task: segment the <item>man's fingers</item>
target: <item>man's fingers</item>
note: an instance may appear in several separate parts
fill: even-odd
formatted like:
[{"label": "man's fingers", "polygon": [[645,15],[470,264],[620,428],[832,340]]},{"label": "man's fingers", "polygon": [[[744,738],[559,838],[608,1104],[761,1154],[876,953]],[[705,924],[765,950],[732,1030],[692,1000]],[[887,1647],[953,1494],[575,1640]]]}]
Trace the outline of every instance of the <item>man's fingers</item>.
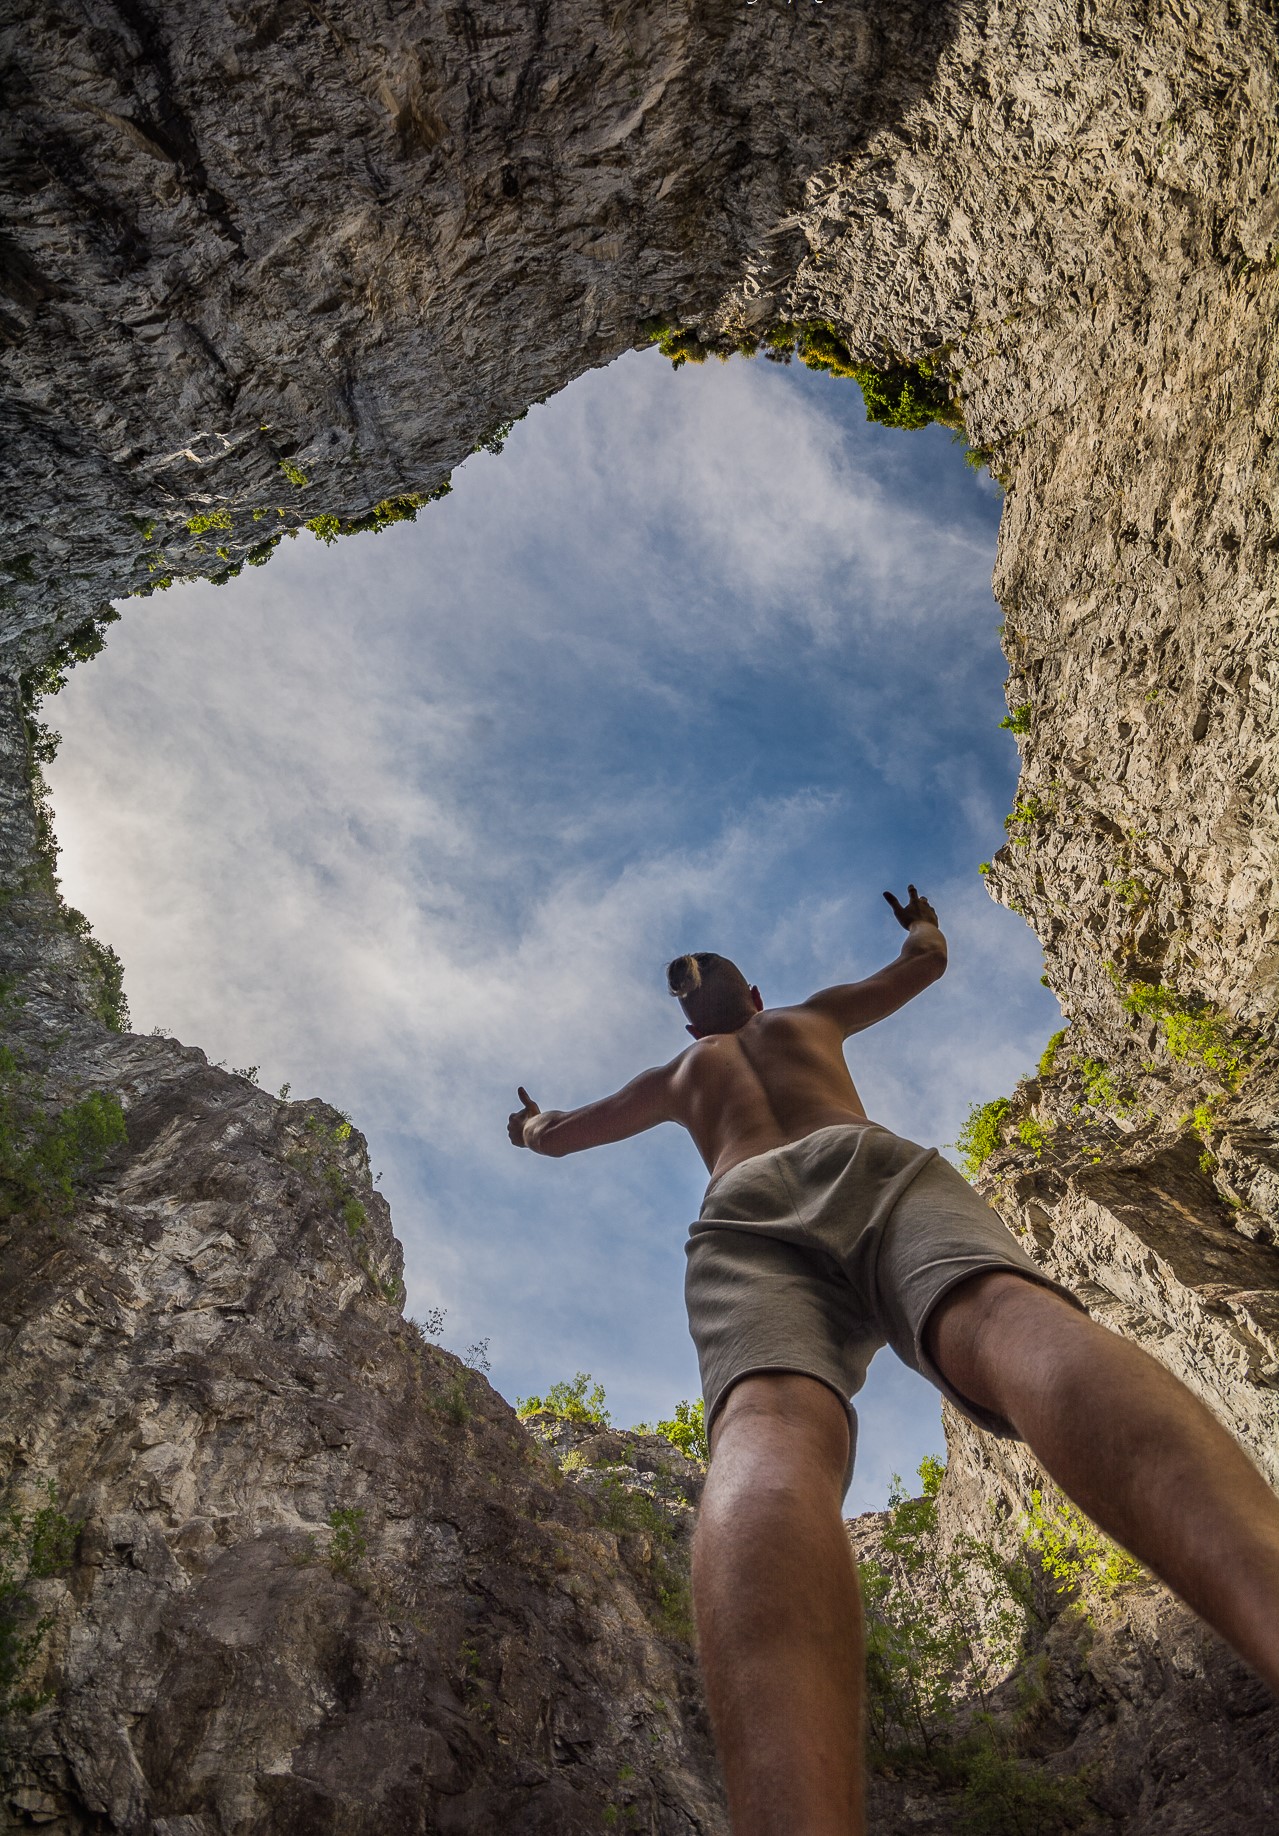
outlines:
[{"label": "man's fingers", "polygon": [[900,914],[902,908],[898,900],[892,892],[885,890],[883,896],[895,913]]},{"label": "man's fingers", "polygon": [[532,1101],[527,1092],[523,1087],[517,1087],[517,1094],[521,1102],[527,1107],[531,1106]]},{"label": "man's fingers", "polygon": [[908,884],[908,891],[909,899],[912,903],[918,900],[919,896],[916,887],[912,884]]}]

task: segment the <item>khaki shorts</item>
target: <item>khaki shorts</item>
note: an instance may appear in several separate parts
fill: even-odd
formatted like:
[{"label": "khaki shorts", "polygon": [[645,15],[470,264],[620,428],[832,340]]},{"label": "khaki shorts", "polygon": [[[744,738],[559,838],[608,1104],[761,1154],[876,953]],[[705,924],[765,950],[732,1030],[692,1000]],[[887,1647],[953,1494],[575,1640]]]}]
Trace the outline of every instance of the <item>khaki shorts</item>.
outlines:
[{"label": "khaki shorts", "polygon": [[975,1423],[1001,1437],[1018,1438],[1009,1422],[966,1400],[949,1385],[923,1349],[924,1330],[935,1307],[953,1287],[981,1271],[1008,1270],[1053,1290],[1084,1312],[1083,1303],[1040,1271],[968,1182],[932,1148],[922,1148],[870,1122],[827,1127],[741,1163],[711,1183],[688,1241],[685,1291],[691,1332],[699,1358],[708,1432],[731,1386],[746,1375],[781,1371],[811,1376],[835,1390],[849,1414],[850,1450],[845,1486],[851,1481],[858,1423],[849,1400],[863,1385],[871,1357],[886,1343]]}]

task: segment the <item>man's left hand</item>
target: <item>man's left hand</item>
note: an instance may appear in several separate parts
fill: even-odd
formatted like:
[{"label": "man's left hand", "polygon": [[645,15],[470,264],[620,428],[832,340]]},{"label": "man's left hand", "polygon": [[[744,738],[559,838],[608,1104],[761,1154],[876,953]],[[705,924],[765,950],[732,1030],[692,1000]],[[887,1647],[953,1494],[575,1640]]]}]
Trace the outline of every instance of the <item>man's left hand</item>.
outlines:
[{"label": "man's left hand", "polygon": [[885,891],[883,895],[903,928],[909,929],[913,922],[926,922],[934,926],[938,924],[937,916],[931,904],[920,894],[913,884],[908,886],[908,902],[904,907],[891,892]]}]

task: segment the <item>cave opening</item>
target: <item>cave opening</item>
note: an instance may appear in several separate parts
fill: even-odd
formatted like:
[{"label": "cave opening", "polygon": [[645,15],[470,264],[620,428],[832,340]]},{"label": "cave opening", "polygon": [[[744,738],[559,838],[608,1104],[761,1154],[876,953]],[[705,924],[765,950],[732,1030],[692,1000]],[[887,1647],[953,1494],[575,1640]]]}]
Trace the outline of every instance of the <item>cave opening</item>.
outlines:
[{"label": "cave opening", "polygon": [[[704,1179],[692,1146],[674,1129],[549,1166],[508,1153],[503,1122],[519,1082],[547,1104],[583,1102],[681,1049],[682,1035],[659,970],[677,950],[716,947],[740,960],[773,1004],[880,966],[900,941],[880,892],[914,879],[935,899],[953,948],[947,981],[849,1051],[869,1113],[914,1138],[951,1144],[970,1103],[1008,1091],[1059,1022],[1032,932],[986,897],[976,866],[999,845],[1018,770],[1004,709],[998,609],[989,587],[1002,494],[942,426],[905,434],[869,423],[852,383],[760,361],[674,371],[652,350],[583,376],[514,426],[500,455],[478,451],[416,522],[331,546],[305,535],[225,585],[183,584],[127,608],[101,656],[43,710],[63,741],[51,767],[65,894],[122,954],[135,1030],[162,1029],[295,1098],[325,1096],[364,1129],[406,1253],[407,1313],[447,1309],[446,1344],[486,1347],[495,1385],[512,1400],[583,1368],[604,1383],[615,1421],[653,1420],[698,1386],[681,1300],[683,1230]],[[937,1395],[885,1351],[870,1374],[851,1510],[880,1507],[892,1475],[942,1447]]]}]

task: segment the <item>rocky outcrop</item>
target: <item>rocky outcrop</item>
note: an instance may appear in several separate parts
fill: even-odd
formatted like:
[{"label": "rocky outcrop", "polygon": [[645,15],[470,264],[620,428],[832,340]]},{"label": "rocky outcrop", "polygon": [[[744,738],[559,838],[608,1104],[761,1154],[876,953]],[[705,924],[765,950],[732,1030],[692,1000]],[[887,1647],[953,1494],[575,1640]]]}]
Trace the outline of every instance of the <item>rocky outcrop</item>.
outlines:
[{"label": "rocky outcrop", "polygon": [[[1107,1596],[1061,1597],[1050,1579],[1036,1578],[1031,1632],[1022,1661],[992,1690],[986,1711],[974,1695],[960,1703],[953,1724],[935,1729],[943,1750],[971,1735],[978,1714],[989,1713],[997,1744],[1029,1777],[1067,1788],[1059,1801],[1073,1811],[1059,1820],[1049,1804],[1022,1803],[1019,1817],[1008,1802],[986,1806],[987,1828],[1083,1829],[1091,1836],[1226,1836],[1270,1830],[1279,1811],[1279,1704],[1237,1658],[1164,1589],[1146,1579]],[[917,1757],[875,1767],[870,1776],[871,1827],[887,1836],[945,1836],[968,1825],[977,1807],[963,1795],[956,1766],[931,1768]],[[849,1523],[850,1536],[859,1558],[883,1561],[884,1516],[870,1513]],[[932,1607],[944,1618],[949,1602],[934,1597]],[[928,1580],[917,1576],[913,1585],[929,1596]]]},{"label": "rocky outcrop", "polygon": [[213,573],[265,554],[280,530],[323,515],[357,519],[443,485],[452,466],[532,402],[633,345],[644,317],[703,313],[746,271],[764,286],[788,282],[805,250],[799,215],[810,176],[925,92],[951,21],[929,4],[742,9],[734,0],[677,8],[422,6],[403,0],[312,6],[233,1],[195,8],[97,0],[89,13],[54,1],[8,29],[5,158],[12,203],[0,271],[10,396],[2,511],[13,592],[6,633],[32,655],[56,617],[73,624],[103,600],[188,571]]},{"label": "rocky outcrop", "polygon": [[[987,874],[1036,929],[1069,1025],[1055,1057],[994,1122],[984,1178],[1011,1224],[1049,1269],[1081,1285],[1094,1311],[1177,1368],[1263,1462],[1274,1459],[1279,1156],[1275,1147],[1279,757],[1273,743],[1279,135],[1274,11],[1263,3],[739,6],[727,2],[621,13],[588,4],[526,9],[54,1],[7,30],[8,227],[0,244],[7,432],[0,665],[9,677],[57,653],[110,599],[268,559],[282,530],[329,537],[412,513],[515,414],[585,369],[643,341],[651,320],[750,345],[767,328],[821,320],[853,361],[926,363],[1007,491],[995,584],[1005,612],[1010,708],[1024,754],[1008,839]],[[378,1208],[323,1108],[278,1105],[164,1042],[121,1039],[104,1028],[103,967],[54,901],[26,799],[22,726],[5,723],[7,1027],[50,1112],[98,1088],[129,1110],[129,1148],[74,1217],[26,1235],[9,1224],[12,1485],[55,1458],[62,1493],[91,1523],[51,1646],[60,1694],[28,1752],[31,1788],[68,1807],[57,1816],[154,1816],[185,1832],[269,1813],[364,1827],[326,1769],[327,1729],[379,1751],[380,1678],[432,1732],[418,1783],[403,1786],[487,1803],[600,1807],[626,1703],[678,1697],[678,1663],[643,1626],[593,1507],[535,1463],[477,1383],[405,1339],[384,1285],[395,1253]],[[580,1586],[622,1627],[595,1671],[587,1620],[572,1622],[579,1737],[536,1720],[565,1677],[554,1636],[564,1591],[538,1567],[568,1538]],[[1028,1479],[1015,1455],[954,1432],[945,1507],[958,1525]],[[697,1729],[654,1733],[649,1818],[701,1818]],[[233,1690],[280,1693],[288,1756],[261,1714],[243,1742],[222,1729]],[[361,1509],[368,1588],[341,1574],[328,1517]],[[510,1663],[512,1722],[482,1732],[488,1665]],[[374,1605],[399,1572],[437,1636]],[[282,1447],[241,1445],[259,1408]],[[452,1386],[473,1414],[462,1425],[431,1403]],[[462,1641],[481,1653],[477,1690],[456,1668]],[[479,1579],[499,1542],[513,1553],[498,1585]]]},{"label": "rocky outcrop", "polygon": [[3,1454],[11,1503],[39,1502],[48,1479],[80,1534],[67,1572],[32,1585],[33,1606],[53,1618],[34,1679],[54,1689],[52,1702],[9,1725],[9,1811],[59,1829],[145,1831],[601,1830],[612,1816],[654,1833],[723,1829],[685,1631],[663,1616],[643,1535],[608,1528],[603,1513],[564,1481],[487,1383],[400,1318],[400,1253],[356,1131],[323,1103],[282,1103],[168,1039],[105,1041],[91,1060],[94,1077],[127,1105],[129,1143],[70,1224],[11,1219],[0,1238],[4,1331]]}]

